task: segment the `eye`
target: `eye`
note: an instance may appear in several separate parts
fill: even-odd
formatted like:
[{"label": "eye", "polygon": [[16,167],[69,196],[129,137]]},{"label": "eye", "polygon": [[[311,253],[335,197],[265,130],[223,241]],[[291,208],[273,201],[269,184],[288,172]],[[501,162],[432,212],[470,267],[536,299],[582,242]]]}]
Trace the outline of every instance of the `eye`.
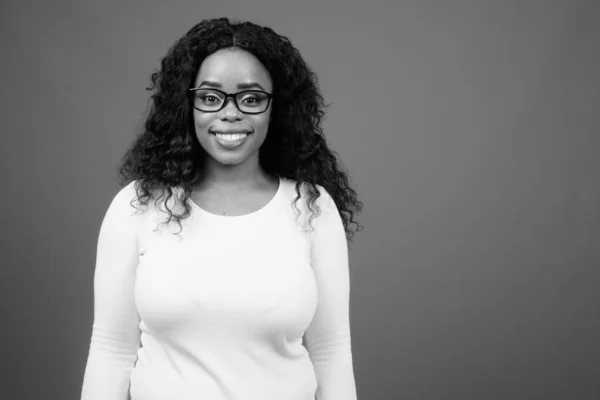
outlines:
[{"label": "eye", "polygon": [[257,102],[260,100],[256,97],[252,96],[249,96],[243,99],[243,101],[247,103],[252,104]]},{"label": "eye", "polygon": [[198,96],[203,102],[208,103],[216,101],[219,101],[219,98],[211,94],[207,94],[205,95]]},{"label": "eye", "polygon": [[209,106],[217,105],[221,103],[223,99],[221,94],[217,92],[210,90],[202,89],[196,91],[195,95],[196,101],[202,104]]},{"label": "eye", "polygon": [[241,98],[241,103],[249,107],[254,107],[258,106],[265,101],[266,98],[263,93],[257,92],[253,93],[245,93],[242,99]]}]

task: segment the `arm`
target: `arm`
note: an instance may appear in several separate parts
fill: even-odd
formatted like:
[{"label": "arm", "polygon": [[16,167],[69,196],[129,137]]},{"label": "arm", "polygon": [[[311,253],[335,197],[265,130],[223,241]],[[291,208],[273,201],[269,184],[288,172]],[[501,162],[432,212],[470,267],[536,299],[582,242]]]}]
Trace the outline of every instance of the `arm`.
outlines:
[{"label": "arm", "polygon": [[119,191],[112,201],[105,215],[99,233],[94,280],[94,320],[88,358],[82,386],[81,400],[127,400],[129,396],[129,385],[130,375],[137,357],[137,350],[140,344],[139,318],[134,302],[134,288],[135,270],[138,262],[137,235],[136,226],[141,214],[131,215],[135,210],[129,203],[135,194],[133,182]]},{"label": "arm", "polygon": [[337,208],[331,196],[320,186],[321,197],[317,200],[322,213],[313,220],[314,231],[312,232],[311,261],[317,282],[318,292],[318,304],[315,316],[305,334],[306,346],[315,370],[318,385],[317,400],[356,400],[357,396],[356,392],[352,360],[349,309],[350,281],[349,273],[348,250],[343,224]]}]

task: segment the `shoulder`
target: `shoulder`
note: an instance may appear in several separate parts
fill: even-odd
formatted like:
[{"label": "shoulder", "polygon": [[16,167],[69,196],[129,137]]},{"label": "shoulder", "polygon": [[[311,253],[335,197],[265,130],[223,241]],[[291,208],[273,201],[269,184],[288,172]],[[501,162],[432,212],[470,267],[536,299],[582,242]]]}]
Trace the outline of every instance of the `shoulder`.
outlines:
[{"label": "shoulder", "polygon": [[282,177],[281,182],[283,186],[283,191],[287,194],[297,197],[299,193],[301,198],[307,200],[312,197],[315,197],[317,203],[324,206],[333,201],[333,199],[329,192],[320,184],[311,185],[306,182],[300,182],[299,185],[297,180]]},{"label": "shoulder", "polygon": [[137,200],[138,199],[136,186],[138,181],[133,181],[118,190],[118,191],[113,197],[107,210],[103,222],[103,226],[108,225],[122,229],[136,225],[144,213],[145,207],[141,206]]},{"label": "shoulder", "polygon": [[119,189],[112,199],[109,209],[115,212],[123,213],[127,213],[131,211],[135,211],[133,205],[137,198],[137,192],[136,185],[138,181],[132,181],[123,187]]},{"label": "shoulder", "polygon": [[287,201],[296,201],[296,206],[304,213],[311,214],[315,213],[314,217],[329,213],[333,211],[338,212],[333,198],[329,192],[322,185],[318,184],[311,185],[306,182],[299,182],[295,180],[287,178],[280,178],[283,186],[282,190]]}]

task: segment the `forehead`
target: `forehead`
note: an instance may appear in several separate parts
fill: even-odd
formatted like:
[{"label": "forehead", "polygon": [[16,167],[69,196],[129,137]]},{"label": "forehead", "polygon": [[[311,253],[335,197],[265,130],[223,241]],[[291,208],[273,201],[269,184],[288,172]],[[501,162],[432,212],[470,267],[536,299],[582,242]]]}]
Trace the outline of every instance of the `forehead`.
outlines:
[{"label": "forehead", "polygon": [[265,90],[270,91],[272,88],[272,82],[269,73],[261,62],[252,54],[240,49],[222,49],[205,58],[200,67],[195,80],[195,86],[199,86],[201,82],[206,81],[216,82],[221,84],[221,88],[226,91],[236,91],[238,84],[255,82],[261,85]]}]

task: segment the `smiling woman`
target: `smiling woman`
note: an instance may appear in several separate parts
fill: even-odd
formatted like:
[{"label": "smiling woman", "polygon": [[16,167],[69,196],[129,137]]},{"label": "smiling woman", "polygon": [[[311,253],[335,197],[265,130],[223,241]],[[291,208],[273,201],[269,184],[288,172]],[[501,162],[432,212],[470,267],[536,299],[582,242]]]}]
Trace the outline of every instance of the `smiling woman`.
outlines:
[{"label": "smiling woman", "polygon": [[349,317],[350,282],[347,241],[352,239],[353,216],[363,208],[320,129],[324,106],[316,77],[287,38],[251,22],[233,23],[223,18],[201,21],[173,46],[152,78],[153,104],[143,131],[125,155],[120,169],[123,188],[116,194],[104,217],[98,241],[94,288],[94,324],[82,391],[82,400],[235,399],[260,400],[356,400]]}]

